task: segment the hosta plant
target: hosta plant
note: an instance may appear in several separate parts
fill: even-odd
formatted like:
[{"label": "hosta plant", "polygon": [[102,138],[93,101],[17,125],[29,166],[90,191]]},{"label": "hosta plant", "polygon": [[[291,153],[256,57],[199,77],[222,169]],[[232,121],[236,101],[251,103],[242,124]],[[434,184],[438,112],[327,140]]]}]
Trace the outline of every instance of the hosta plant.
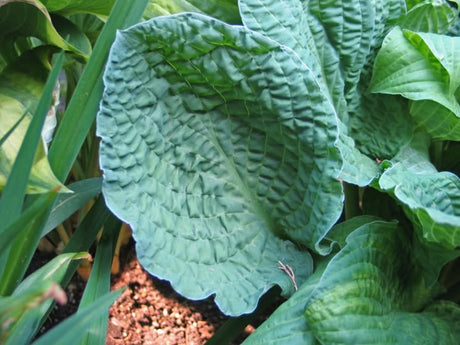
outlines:
[{"label": "hosta plant", "polygon": [[[460,239],[459,48],[459,1],[276,0],[90,0],[0,0],[0,342],[7,344],[105,344],[108,307],[120,292],[109,294],[110,268],[120,223],[107,208],[133,228],[139,260],[149,272],[171,282],[176,291],[193,300],[212,296],[223,312],[234,317],[208,343],[225,344],[247,323],[258,304],[266,305],[278,286],[286,300],[244,344],[458,344],[459,333],[458,252]],[[95,242],[93,268],[78,312],[38,339],[34,339],[55,301],[66,302],[61,291]],[[63,241],[63,253],[24,279],[36,248],[48,238]],[[98,161],[103,171],[102,197]],[[119,32],[106,62],[117,28]]]},{"label": "hosta plant", "polygon": [[288,300],[245,344],[284,343],[321,344],[455,344],[460,336],[460,311],[451,292],[457,281],[448,271],[455,267],[460,241],[460,184],[456,151],[459,132],[460,38],[455,36],[459,2],[435,1],[309,1],[239,0],[238,5],[241,24],[228,23],[217,11],[214,17],[191,12],[158,17],[119,32],[110,53],[104,75],[104,91],[97,120],[97,134],[102,138],[100,152],[105,201],[114,214],[132,226],[139,260],[150,273],[171,282],[176,291],[193,300],[213,296],[221,311],[234,316],[252,312],[263,294],[276,284]]}]

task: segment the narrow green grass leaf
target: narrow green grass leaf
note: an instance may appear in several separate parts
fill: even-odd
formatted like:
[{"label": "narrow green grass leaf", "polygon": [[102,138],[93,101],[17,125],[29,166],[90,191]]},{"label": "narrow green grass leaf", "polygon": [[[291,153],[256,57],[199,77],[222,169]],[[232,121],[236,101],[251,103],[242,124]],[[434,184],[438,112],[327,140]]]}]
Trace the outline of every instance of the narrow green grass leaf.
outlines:
[{"label": "narrow green grass leaf", "polygon": [[84,251],[88,249],[96,238],[98,232],[111,215],[110,211],[106,208],[103,198],[99,197],[95,203],[73,234],[63,251],[64,253],[73,252]]},{"label": "narrow green grass leaf", "polygon": [[[115,218],[111,216],[104,226],[102,237],[97,247],[96,255],[89,279],[79,306],[79,311],[83,309],[102,296],[110,291],[110,274],[114,249],[119,233],[121,222]],[[82,345],[104,345],[106,338],[108,319],[108,311],[96,319],[94,319],[89,331],[79,344]]]},{"label": "narrow green grass leaf", "polygon": [[42,232],[42,236],[45,235],[82,207],[91,199],[95,197],[101,190],[102,178],[92,178],[76,182],[67,186],[74,193],[70,194],[60,194],[55,201],[47,222]]},{"label": "narrow green grass leaf", "polygon": [[32,345],[76,345],[87,333],[93,321],[105,313],[114,302],[121,294],[123,290],[118,290],[100,297],[85,308],[65,320],[32,343]]},{"label": "narrow green grass leaf", "polygon": [[56,195],[56,191],[51,191],[50,193],[42,195],[32,203],[32,205],[25,210],[22,214],[15,219],[9,220],[0,224],[0,253],[4,253],[15,239],[19,236],[23,236],[23,232],[32,224],[36,221],[34,220],[41,217],[47,212],[47,210],[52,204]]},{"label": "narrow green grass leaf", "polygon": [[52,70],[48,78],[41,98],[21,146],[7,182],[1,196],[0,203],[0,221],[13,218],[20,214],[26,189],[27,183],[32,166],[35,153],[41,137],[41,130],[52,99],[52,93],[63,63],[64,54],[61,52],[57,57]]},{"label": "narrow green grass leaf", "polygon": [[[105,224],[112,224],[119,221],[114,217],[113,217],[106,207],[103,198],[98,198],[95,203],[83,220],[77,228],[66,247],[64,248],[63,253],[71,253],[75,252],[88,251],[90,247],[94,242],[101,228]],[[66,273],[64,277],[61,281],[61,286],[67,286],[75,272],[79,263],[73,261],[69,265]],[[51,308],[42,312],[42,323],[44,322],[51,310]]]},{"label": "narrow green grass leaf", "polygon": [[0,146],[4,145],[3,144],[14,131],[20,124],[27,114],[27,112],[26,110],[23,114],[5,134],[1,137],[0,142]]},{"label": "narrow green grass leaf", "polygon": [[[61,254],[28,276],[15,290],[13,294],[8,298],[13,301],[20,299],[24,296],[31,295],[38,287],[45,291],[53,284],[60,284],[70,263],[75,260],[78,261],[82,259],[90,257],[89,253],[82,252],[80,253],[75,253]],[[44,300],[39,296],[43,300],[36,302],[38,305],[29,304],[20,309],[13,311],[16,313],[15,322],[9,330],[6,341],[3,345],[29,344],[38,330],[43,316],[46,312],[53,304],[53,300],[48,298]]]},{"label": "narrow green grass leaf", "polygon": [[149,0],[131,1],[119,0],[115,3],[108,20],[101,32],[92,53],[66,111],[62,122],[57,131],[49,152],[49,157],[50,163],[58,179],[65,180],[78,154],[86,136],[94,121],[98,108],[99,101],[102,94],[102,73],[105,61],[117,29],[124,28],[137,22],[141,16]]}]

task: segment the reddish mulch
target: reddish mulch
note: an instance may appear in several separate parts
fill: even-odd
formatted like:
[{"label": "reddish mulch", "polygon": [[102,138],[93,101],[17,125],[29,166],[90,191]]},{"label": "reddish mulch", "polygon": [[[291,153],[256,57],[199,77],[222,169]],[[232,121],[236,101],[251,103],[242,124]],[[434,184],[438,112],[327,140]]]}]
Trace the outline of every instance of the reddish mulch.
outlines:
[{"label": "reddish mulch", "polygon": [[[154,278],[144,271],[133,254],[128,260],[119,276],[113,278],[112,289],[127,287],[121,296],[111,308],[110,312],[106,345],[119,345],[123,344],[142,345],[162,344],[167,345],[203,345],[227,319],[217,308],[211,299],[195,302],[186,300],[175,292],[168,283]],[[247,335],[241,335],[235,344],[240,344]]]},{"label": "reddish mulch", "polygon": [[[112,277],[111,290],[126,287],[125,291],[110,309],[106,345],[204,345],[228,318],[220,312],[211,299],[200,301],[190,301],[175,293],[168,282],[162,281],[153,277],[143,270],[136,258],[133,244],[131,242],[122,252],[120,273]],[[76,274],[66,289],[69,300],[65,306],[56,305],[50,314],[39,335],[44,333],[58,323],[76,311],[86,283]],[[268,317],[268,312],[254,320],[253,325],[248,325],[245,329],[230,345],[240,345],[248,335],[254,331],[256,327]],[[43,258],[38,251],[33,261],[48,261],[48,257]],[[279,301],[269,310],[273,312]]]}]

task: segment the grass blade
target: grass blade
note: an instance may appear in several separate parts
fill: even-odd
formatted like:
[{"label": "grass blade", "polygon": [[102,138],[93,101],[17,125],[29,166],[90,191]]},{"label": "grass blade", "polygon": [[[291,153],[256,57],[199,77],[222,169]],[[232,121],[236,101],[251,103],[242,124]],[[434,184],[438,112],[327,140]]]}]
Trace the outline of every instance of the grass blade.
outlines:
[{"label": "grass blade", "polygon": [[[87,284],[81,301],[79,307],[79,311],[83,309],[105,294],[110,291],[110,274],[114,249],[121,226],[121,222],[112,216],[105,225],[101,240],[98,245],[95,260],[92,268],[90,277]],[[104,345],[106,338],[108,318],[108,311],[93,321],[90,331],[86,335],[79,344],[82,345]]]},{"label": "grass blade", "polygon": [[69,194],[59,194],[56,199],[47,222],[42,232],[42,236],[44,236],[82,207],[91,199],[100,193],[102,180],[101,178],[92,178],[76,182],[67,186],[67,187],[75,193]]},{"label": "grass blade", "polygon": [[[19,236],[21,236],[23,231],[29,226],[34,223],[36,219],[40,218],[43,214],[47,213],[47,209],[50,207],[53,202],[57,192],[55,191],[50,192],[50,193],[42,195],[32,203],[33,204],[23,212],[20,217],[16,218],[10,225],[0,225],[0,254],[7,250],[12,241],[13,241]],[[4,280],[2,277],[2,282]]]},{"label": "grass blade", "polygon": [[0,148],[3,144],[19,125],[26,116],[28,112],[27,109],[24,113],[10,129],[4,134],[0,140]]},{"label": "grass blade", "polygon": [[113,8],[108,20],[100,34],[92,53],[69,104],[62,122],[57,131],[49,152],[49,160],[55,174],[61,181],[65,180],[78,154],[87,134],[91,127],[96,115],[103,88],[102,79],[102,74],[107,55],[115,36],[116,30],[124,28],[137,22],[140,18],[149,0],[131,1],[117,0]]},{"label": "grass blade", "polygon": [[123,290],[119,290],[106,294],[90,304],[85,308],[65,320],[42,336],[31,345],[47,345],[51,344],[56,345],[75,345],[87,334],[88,330],[93,322],[107,311],[114,302],[121,294]]},{"label": "grass blade", "polygon": [[52,94],[60,71],[62,68],[64,55],[62,51],[56,59],[50,74],[45,85],[43,93],[23,141],[0,199],[0,222],[10,219],[20,215],[27,184],[35,154],[41,138],[41,130],[52,100]]}]

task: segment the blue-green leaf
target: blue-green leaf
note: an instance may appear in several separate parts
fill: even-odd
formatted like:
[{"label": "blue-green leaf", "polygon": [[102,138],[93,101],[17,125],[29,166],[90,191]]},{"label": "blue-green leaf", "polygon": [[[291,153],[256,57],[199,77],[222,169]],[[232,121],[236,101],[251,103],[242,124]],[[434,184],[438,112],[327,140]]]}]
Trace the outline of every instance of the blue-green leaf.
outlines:
[{"label": "blue-green leaf", "polygon": [[284,303],[261,325],[243,342],[243,345],[284,345],[289,344],[318,345],[320,344],[315,337],[306,320],[305,315],[306,302],[314,289],[320,280],[329,260],[324,258],[317,265],[315,271],[299,289],[299,290]]},{"label": "blue-green leaf", "polygon": [[196,14],[181,14],[151,20],[120,33],[112,49],[105,75],[105,90],[98,118],[98,133],[101,137],[101,163],[104,173],[103,192],[108,205],[115,214],[132,225],[140,260],[151,273],[170,281],[181,294],[193,299],[200,299],[215,293],[217,303],[225,313],[236,315],[254,310],[259,297],[273,285],[278,283],[287,295],[293,292],[293,283],[278,267],[278,259],[292,267],[302,282],[311,270],[309,254],[297,249],[288,239],[305,244],[319,251],[318,243],[340,216],[343,196],[340,182],[336,179],[341,165],[334,143],[337,139],[337,119],[333,108],[311,72],[292,50],[243,27],[230,26],[211,18]]},{"label": "blue-green leaf", "polygon": [[[409,140],[405,121],[407,117],[402,116],[397,104],[388,107],[385,99],[372,99],[369,103],[367,98],[360,98],[361,90],[357,90],[359,82],[366,82],[368,78],[363,77],[363,73],[372,60],[374,51],[382,39],[388,22],[397,18],[404,12],[404,2],[399,0],[374,2],[356,0],[309,2],[290,0],[281,2],[272,0],[259,1],[251,0],[240,0],[240,9],[244,25],[292,48],[313,72],[324,92],[330,99],[338,116],[344,124],[340,126],[339,139],[336,144],[344,160],[340,178],[348,182],[363,186],[367,185],[379,173],[374,158],[391,156],[387,152],[396,153],[399,146]],[[391,126],[390,118],[404,125]],[[359,140],[356,144],[353,139]],[[362,89],[367,89],[365,84]]]},{"label": "blue-green leaf", "polygon": [[435,344],[456,345],[460,336],[460,308],[452,302],[440,301],[430,304],[431,296],[435,291],[424,283],[422,271],[412,256],[412,240],[406,231],[395,223],[378,221],[361,226],[347,238],[347,245],[331,260],[319,282],[307,300],[306,315],[308,324],[313,333],[322,344],[399,344]]},{"label": "blue-green leaf", "polygon": [[424,238],[428,241],[438,243],[450,249],[460,247],[460,179],[455,174],[448,172],[438,172],[428,159],[428,147],[429,141],[422,135],[417,135],[411,143],[404,147],[391,161],[391,165],[379,179],[379,185],[381,189],[388,191],[405,206],[405,210],[408,215],[421,230]]}]

